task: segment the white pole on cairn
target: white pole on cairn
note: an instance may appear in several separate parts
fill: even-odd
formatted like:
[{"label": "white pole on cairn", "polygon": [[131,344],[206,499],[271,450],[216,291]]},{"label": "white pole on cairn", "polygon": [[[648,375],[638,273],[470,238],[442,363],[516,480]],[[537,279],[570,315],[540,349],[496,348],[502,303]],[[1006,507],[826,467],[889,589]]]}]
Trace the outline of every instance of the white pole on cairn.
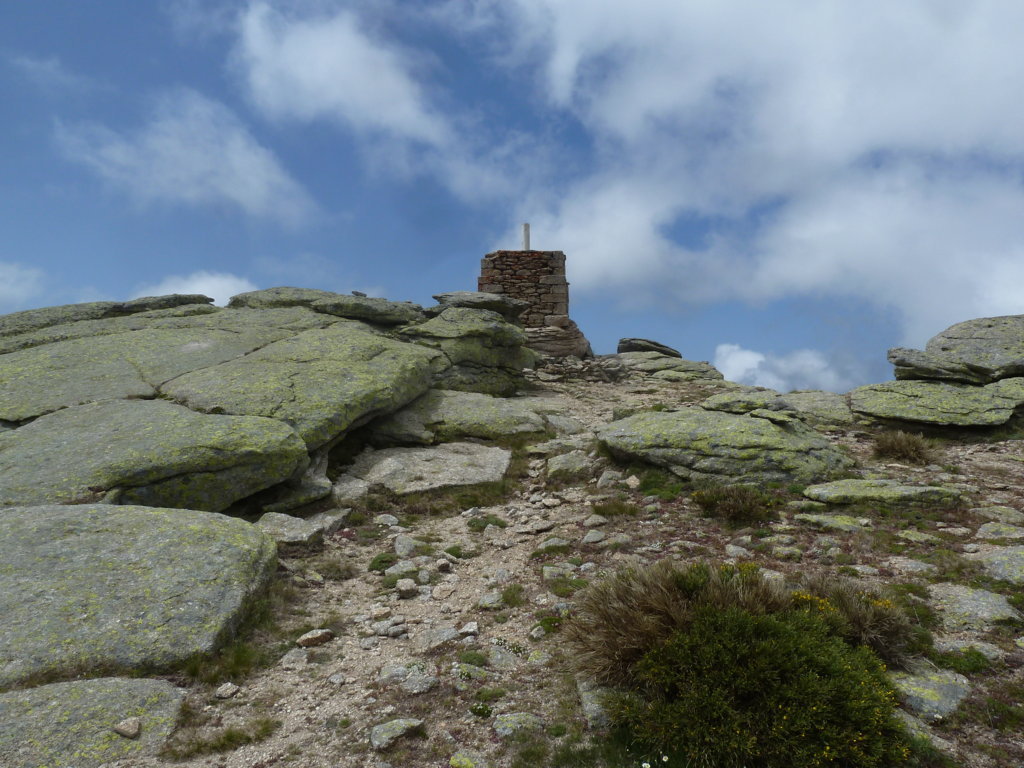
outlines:
[{"label": "white pole on cairn", "polygon": [[522,228],[523,236],[523,251],[530,251],[530,227],[529,223],[523,223]]}]

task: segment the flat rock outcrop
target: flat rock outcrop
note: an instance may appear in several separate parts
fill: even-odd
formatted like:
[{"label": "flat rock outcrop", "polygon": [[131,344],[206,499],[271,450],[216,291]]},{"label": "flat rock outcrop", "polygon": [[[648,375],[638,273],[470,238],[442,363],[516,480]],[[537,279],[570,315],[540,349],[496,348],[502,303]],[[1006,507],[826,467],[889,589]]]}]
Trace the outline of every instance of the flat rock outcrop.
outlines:
[{"label": "flat rock outcrop", "polygon": [[500,481],[508,468],[512,453],[505,449],[464,442],[453,442],[425,448],[393,448],[364,451],[338,482],[345,484],[356,480],[368,487],[379,484],[398,494],[404,494],[441,488]]},{"label": "flat rock outcrop", "polygon": [[757,411],[749,416],[696,408],[685,408],[674,412],[644,412],[608,424],[597,432],[600,440],[614,455],[631,460],[640,460],[664,467],[683,477],[708,477],[743,482],[799,481],[810,482],[827,478],[851,466],[852,461],[818,434],[795,419],[781,425],[759,415],[769,412]]},{"label": "flat rock outcrop", "polygon": [[543,414],[543,404],[535,398],[499,398],[478,393],[443,390],[431,390],[401,410],[372,424],[372,440],[377,445],[398,445],[425,444],[466,437],[493,439],[544,432],[549,428]]},{"label": "flat rock outcrop", "polygon": [[478,309],[483,309],[500,313],[509,323],[520,324],[519,316],[531,305],[527,301],[502,294],[473,291],[455,291],[436,294],[431,297],[440,303],[441,311],[448,307],[460,307]]},{"label": "flat rock outcrop", "polygon": [[1007,378],[1024,376],[1024,314],[974,319],[953,325],[928,341],[924,351],[901,348],[889,350],[889,359],[895,366],[897,379],[941,379],[979,384],[983,384]]},{"label": "flat rock outcrop", "polygon": [[682,358],[682,354],[677,350],[654,340],[639,338],[626,337],[619,339],[616,350],[618,354],[630,352],[655,352],[659,354],[671,357]]},{"label": "flat rock outcrop", "polygon": [[164,384],[161,391],[176,401],[200,412],[270,417],[291,425],[311,450],[318,448],[353,426],[380,414],[391,412],[421,395],[430,387],[433,373],[450,365],[442,354],[416,345],[401,342],[376,333],[361,324],[344,322],[325,328],[308,330],[222,364],[193,371]]},{"label": "flat rock outcrop", "polygon": [[[59,683],[0,694],[0,763],[7,768],[38,768],[42,766],[73,766],[77,768],[97,768],[114,760],[157,755],[175,725],[186,692],[163,680],[115,678],[96,679]],[[120,722],[137,717],[140,732],[135,738],[126,738],[113,730]]]},{"label": "flat rock outcrop", "polygon": [[679,381],[692,381],[701,379],[720,380],[724,378],[720,372],[707,362],[691,361],[653,351],[639,351],[637,352],[628,352],[617,355],[617,361],[631,371],[637,371],[650,374],[654,378]]},{"label": "flat rock outcrop", "polygon": [[276,562],[274,542],[257,528],[239,519],[191,510],[105,505],[16,507],[0,510],[0,616],[0,688],[29,679],[70,677],[84,671],[120,670],[143,671],[168,667],[216,649],[241,618],[249,600],[264,587]]},{"label": "flat rock outcrop", "polygon": [[[0,433],[0,506],[46,504],[77,504],[101,501],[221,511],[240,499],[293,477],[308,464],[305,444],[288,425],[270,418],[200,414],[164,400],[110,400],[63,409],[46,415],[18,429]],[[8,514],[0,508],[0,521]]]},{"label": "flat rock outcrop", "polygon": [[446,389],[482,392],[488,394],[505,396],[513,394],[522,384],[522,369],[533,366],[536,357],[526,346],[527,338],[523,329],[506,322],[500,313],[464,307],[449,307],[433,318],[421,324],[404,328],[402,335],[421,344],[441,350],[452,365],[438,376],[438,385]]},{"label": "flat rock outcrop", "polygon": [[958,491],[938,486],[910,485],[887,479],[866,479],[856,478],[839,480],[828,483],[809,486],[804,491],[804,496],[812,500],[830,504],[871,504],[891,506],[946,505],[955,504],[961,496]]},{"label": "flat rock outcrop", "polygon": [[849,395],[851,409],[856,412],[877,418],[949,426],[994,426],[1006,423],[1024,401],[1024,378],[1010,378],[982,386],[934,381],[897,381],[868,385],[852,390]]}]

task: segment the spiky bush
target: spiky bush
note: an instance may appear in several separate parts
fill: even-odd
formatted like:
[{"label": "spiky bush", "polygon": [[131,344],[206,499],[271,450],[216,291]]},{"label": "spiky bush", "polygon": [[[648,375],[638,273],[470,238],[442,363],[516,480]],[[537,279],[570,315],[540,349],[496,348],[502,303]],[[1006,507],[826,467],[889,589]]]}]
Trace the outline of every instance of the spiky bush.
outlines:
[{"label": "spiky bush", "polygon": [[683,568],[664,559],[649,567],[622,570],[577,594],[575,612],[565,629],[575,651],[574,660],[580,671],[607,685],[622,685],[630,682],[632,666],[646,653],[664,642],[676,631],[687,626],[692,619],[694,606],[702,600],[719,605],[733,605],[755,612],[784,609],[790,602],[790,593],[782,584],[763,579],[755,566],[725,567],[717,568],[702,563]]},{"label": "spiky bush", "polygon": [[934,457],[934,452],[929,441],[919,434],[898,430],[884,432],[876,436],[874,442],[874,455],[879,458],[885,458],[920,465],[931,463]]},{"label": "spiky bush", "polygon": [[729,525],[734,527],[761,523],[775,519],[774,508],[778,503],[776,498],[754,487],[747,485],[737,485],[725,486],[713,485],[693,491],[692,499],[710,516],[722,519]]},{"label": "spiky bush", "polygon": [[909,651],[913,626],[895,605],[842,579],[816,577],[795,588],[764,578],[756,566],[695,564],[685,567],[664,560],[650,567],[622,570],[578,594],[575,613],[564,627],[578,670],[616,691],[607,702],[617,733],[646,752],[673,755],[681,765],[734,766],[790,765],[795,767],[837,765],[859,768],[903,763],[910,746],[894,716],[894,695],[876,651],[890,659],[903,659]]}]

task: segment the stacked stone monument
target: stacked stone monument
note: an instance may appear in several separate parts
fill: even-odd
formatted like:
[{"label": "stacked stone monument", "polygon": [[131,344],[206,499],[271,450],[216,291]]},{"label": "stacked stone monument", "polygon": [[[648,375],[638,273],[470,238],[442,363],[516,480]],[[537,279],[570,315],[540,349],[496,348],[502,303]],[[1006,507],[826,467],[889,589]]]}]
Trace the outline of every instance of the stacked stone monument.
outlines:
[{"label": "stacked stone monument", "polygon": [[574,356],[584,358],[593,356],[589,342],[568,313],[569,296],[565,270],[565,254],[560,251],[544,251],[530,250],[527,239],[521,251],[500,250],[488,254],[481,260],[481,273],[478,283],[478,291],[505,295],[528,302],[528,306],[519,317],[525,329],[529,347],[547,355],[558,357]]}]

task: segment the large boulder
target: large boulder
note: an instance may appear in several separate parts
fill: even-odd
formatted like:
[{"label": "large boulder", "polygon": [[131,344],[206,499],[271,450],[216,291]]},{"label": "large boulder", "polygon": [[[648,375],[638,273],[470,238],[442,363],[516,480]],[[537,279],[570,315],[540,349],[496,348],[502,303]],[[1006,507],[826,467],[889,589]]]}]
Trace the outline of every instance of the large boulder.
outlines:
[{"label": "large boulder", "polygon": [[530,398],[497,398],[485,394],[444,390],[431,390],[406,407],[372,424],[372,439],[375,445],[427,444],[463,437],[497,439],[532,433],[543,433],[548,428],[545,419],[538,411],[537,400]]},{"label": "large boulder", "polygon": [[173,667],[196,655],[213,652],[237,626],[251,600],[266,586],[276,562],[274,542],[250,523],[220,515],[190,510],[89,504],[91,505],[18,507],[0,510],[0,639],[0,689],[31,679],[71,677],[86,671],[96,674],[110,669],[137,672]]},{"label": "large boulder", "polygon": [[620,354],[630,352],[654,352],[662,355],[671,357],[682,358],[681,353],[677,350],[661,343],[650,339],[626,337],[619,339],[616,352]]},{"label": "large boulder", "polygon": [[720,380],[724,378],[720,372],[707,362],[691,361],[653,351],[623,352],[616,357],[627,369],[648,374],[652,377],[683,381],[705,380]]},{"label": "large boulder", "polygon": [[458,307],[487,310],[496,312],[503,316],[506,321],[516,324],[520,324],[519,317],[531,304],[527,301],[502,294],[467,291],[455,291],[436,294],[432,297],[444,308],[451,307]]},{"label": "large boulder", "polygon": [[873,504],[887,506],[955,505],[959,500],[961,495],[957,490],[936,486],[911,485],[888,479],[870,479],[854,478],[838,480],[827,483],[808,486],[804,491],[804,496],[812,500],[828,504]]},{"label": "large boulder", "polygon": [[264,347],[245,356],[221,364],[192,371],[164,384],[161,392],[192,409],[205,412],[271,417],[291,424],[312,451],[354,426],[399,408],[428,390],[434,375],[449,365],[442,355],[430,349],[397,341],[353,320],[303,332]]},{"label": "large boulder", "polygon": [[473,391],[502,396],[512,395],[523,384],[522,369],[534,366],[536,355],[525,347],[527,337],[523,329],[509,323],[498,313],[487,310],[462,307],[449,307],[433,318],[421,324],[408,327],[401,331],[403,336],[419,344],[441,350],[453,366],[439,376],[437,386],[450,390]]},{"label": "large boulder", "polygon": [[405,494],[451,487],[466,486],[502,480],[510,464],[511,452],[501,448],[461,442],[453,442],[431,447],[417,448],[393,448],[364,451],[338,481],[341,485],[362,484],[365,489],[379,484],[398,494]]},{"label": "large boulder", "polygon": [[[116,678],[96,679],[57,683],[0,694],[0,764],[7,768],[38,768],[42,766],[85,768],[97,768],[114,760],[145,757],[155,758],[174,729],[186,692],[163,680]],[[125,738],[113,729],[128,718],[138,718],[139,732],[136,738]]]},{"label": "large boulder", "polygon": [[851,409],[855,412],[881,419],[905,421],[948,426],[993,426],[1006,423],[1018,407],[1024,404],[1024,377],[1006,379],[982,386],[946,382],[906,380],[868,385],[852,390],[849,395]]},{"label": "large boulder", "polygon": [[643,412],[609,424],[598,430],[598,439],[614,455],[625,460],[639,460],[663,467],[683,477],[706,478],[743,482],[814,482],[828,478],[852,466],[852,460],[807,426],[776,412],[758,411],[745,415],[694,408],[684,408],[674,412]]},{"label": "large boulder", "polygon": [[228,308],[247,308],[260,309],[297,306],[308,307],[318,300],[335,298],[341,294],[317,289],[307,289],[288,286],[282,286],[237,294],[228,301]]},{"label": "large boulder", "polygon": [[6,339],[11,345],[23,340],[27,347],[0,356],[0,420],[23,421],[61,408],[100,400],[155,397],[164,383],[185,373],[230,361],[303,330],[335,323],[338,319],[299,308],[272,310],[221,311],[210,314],[181,316],[173,314],[142,318],[136,316],[88,321],[36,330],[31,334]]},{"label": "large boulder", "polygon": [[889,358],[896,367],[896,378],[901,379],[944,379],[982,384],[1006,378],[1024,376],[1024,315],[1013,315],[969,320],[953,325],[927,342],[924,352],[900,348],[890,349]]},{"label": "large boulder", "polygon": [[[236,501],[288,479],[304,468],[308,460],[304,443],[289,426],[277,420],[245,416],[204,415],[162,400],[112,400],[64,409],[41,417],[18,429],[0,433],[0,506],[54,503],[79,504],[98,500],[221,511]],[[0,518],[8,514],[0,508]]]},{"label": "large boulder", "polygon": [[382,325],[399,325],[426,319],[422,309],[419,305],[409,302],[397,302],[379,298],[339,294],[330,298],[323,298],[314,302],[311,306],[316,311],[347,318],[363,320],[370,323]]}]

